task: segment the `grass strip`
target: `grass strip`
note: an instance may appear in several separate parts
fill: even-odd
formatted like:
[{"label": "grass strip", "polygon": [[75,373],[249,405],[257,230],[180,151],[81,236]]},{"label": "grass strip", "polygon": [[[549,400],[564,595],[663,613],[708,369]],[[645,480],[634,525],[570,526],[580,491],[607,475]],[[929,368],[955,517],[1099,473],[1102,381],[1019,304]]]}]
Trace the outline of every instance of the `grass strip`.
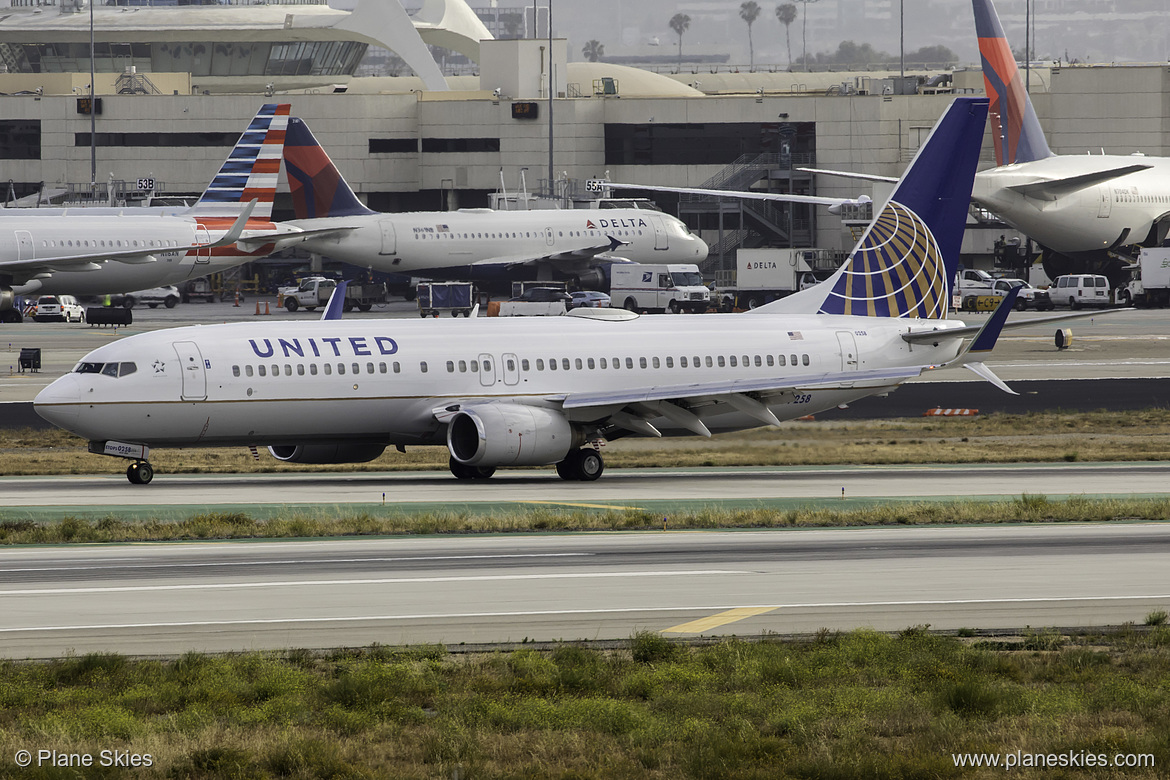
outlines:
[{"label": "grass strip", "polygon": [[606,509],[522,505],[460,510],[433,509],[412,513],[395,506],[325,506],[273,509],[272,513],[220,510],[184,514],[154,507],[136,509],[137,516],[100,510],[94,517],[68,512],[55,519],[14,509],[0,511],[0,545],[94,543],[269,538],[309,538],[359,536],[537,532],[652,531],[665,530],[907,526],[1066,522],[1105,522],[1162,521],[1170,519],[1170,497],[1140,498],[1091,498],[1077,495],[1063,500],[1026,494],[1003,500],[906,501],[892,502],[886,499],[852,503],[830,500],[801,503],[786,509],[769,506],[726,507],[722,505],[665,513],[654,508]]},{"label": "grass strip", "polygon": [[919,626],[893,635],[862,630],[839,634],[825,631],[804,639],[725,640],[693,647],[644,632],[619,649],[594,649],[587,643],[562,643],[551,649],[452,655],[442,646],[208,656],[192,652],[173,660],[137,660],[101,653],[46,662],[0,661],[0,778],[125,777],[125,769],[19,769],[11,759],[21,749],[93,756],[96,765],[103,750],[150,756],[150,766],[131,770],[136,778],[520,778],[722,778],[728,780],[785,777],[970,777],[952,758],[957,753],[1140,756],[1146,766],[1104,770],[1016,769],[1011,777],[1163,777],[1170,757],[1170,627],[1068,636],[1051,631],[1029,632],[1012,640],[983,641],[936,635]]}]

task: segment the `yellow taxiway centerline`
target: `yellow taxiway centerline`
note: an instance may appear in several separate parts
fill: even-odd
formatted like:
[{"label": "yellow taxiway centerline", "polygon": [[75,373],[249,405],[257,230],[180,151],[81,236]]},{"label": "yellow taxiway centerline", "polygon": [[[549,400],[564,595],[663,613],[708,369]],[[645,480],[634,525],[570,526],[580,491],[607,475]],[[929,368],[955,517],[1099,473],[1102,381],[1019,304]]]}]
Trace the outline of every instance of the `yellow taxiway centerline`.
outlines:
[{"label": "yellow taxiway centerline", "polygon": [[751,617],[768,613],[780,607],[752,607],[750,608],[738,608],[729,610],[662,630],[662,633],[699,633],[716,628]]}]

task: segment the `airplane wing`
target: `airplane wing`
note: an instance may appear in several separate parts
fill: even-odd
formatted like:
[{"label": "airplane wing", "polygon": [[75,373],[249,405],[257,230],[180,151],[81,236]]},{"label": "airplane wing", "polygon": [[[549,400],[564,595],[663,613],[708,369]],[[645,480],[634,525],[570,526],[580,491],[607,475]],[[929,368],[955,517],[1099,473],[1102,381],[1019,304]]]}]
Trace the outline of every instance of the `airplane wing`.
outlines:
[{"label": "airplane wing", "polygon": [[272,243],[276,244],[275,252],[282,250],[311,239],[341,237],[357,229],[357,226],[335,226],[305,229],[290,225],[281,225],[285,230],[271,231],[260,233],[251,233],[242,237],[236,242],[240,249],[247,252],[258,251],[262,247]]},{"label": "airplane wing", "polygon": [[1060,196],[1126,175],[1151,168],[1151,164],[1135,164],[1126,166],[1069,177],[1011,186],[1005,188],[1025,196],[1050,201],[1055,200]]},{"label": "airplane wing", "polygon": [[895,183],[899,180],[897,177],[843,171],[839,171],[827,169],[809,168],[802,167],[795,169],[802,172],[807,172],[830,176],[862,180]]},{"label": "airplane wing", "polygon": [[856,199],[847,199],[779,193],[772,193],[694,188],[685,188],[606,182],[606,186],[613,189],[631,189],[705,195],[720,197],[778,201],[835,207],[858,205],[863,205],[870,202],[870,198],[863,195]]},{"label": "airplane wing", "polygon": [[[613,251],[627,243],[610,236],[605,236],[604,242],[598,241],[569,248],[559,252],[540,255],[533,254],[501,256],[483,259],[470,264],[474,266],[502,265],[509,266],[543,263],[564,264],[585,264],[604,253]],[[613,262],[630,262],[622,258],[613,258]]]},{"label": "airplane wing", "polygon": [[156,262],[154,255],[163,252],[175,252],[184,253],[192,250],[207,249],[233,244],[239,239],[248,220],[257,204],[257,199],[252,199],[244,208],[231,227],[221,238],[213,242],[192,244],[184,247],[139,249],[124,250],[45,258],[41,257],[0,263],[0,270],[35,270],[41,267],[48,271],[59,270],[97,270],[101,262],[112,261],[133,264],[142,264]]}]

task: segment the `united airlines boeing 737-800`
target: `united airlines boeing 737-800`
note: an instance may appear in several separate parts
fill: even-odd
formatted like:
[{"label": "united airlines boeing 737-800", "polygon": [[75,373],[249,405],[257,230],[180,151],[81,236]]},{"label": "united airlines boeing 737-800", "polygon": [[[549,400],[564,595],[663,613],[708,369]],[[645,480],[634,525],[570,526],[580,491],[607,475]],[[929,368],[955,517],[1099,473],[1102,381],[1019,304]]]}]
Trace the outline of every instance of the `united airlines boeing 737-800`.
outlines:
[{"label": "united airlines boeing 737-800", "polygon": [[266,446],[280,460],[301,463],[363,462],[375,458],[389,445],[447,445],[452,473],[461,478],[487,478],[499,467],[553,464],[564,479],[596,479],[603,469],[600,442],[630,434],[655,436],[668,429],[710,435],[712,431],[774,424],[895,388],[933,366],[962,365],[1007,389],[978,359],[993,345],[1012,305],[1012,294],[982,328],[946,319],[950,281],[954,276],[986,116],[987,100],[960,97],[940,120],[883,209],[836,275],[816,286],[746,314],[717,314],[681,319],[597,309],[551,318],[488,318],[459,321],[337,320],[212,325],[135,335],[95,350],[38,395],[35,408],[42,417],[89,440],[91,451],[130,459],[129,481],[147,483],[154,473],[148,461],[149,447]]},{"label": "united airlines boeing 737-800", "polygon": [[[304,230],[270,222],[290,105],[272,104],[261,107],[198,202],[188,209],[159,208],[93,209],[84,208],[0,210],[0,320],[19,321],[20,315],[13,307],[14,296],[49,293],[97,295],[154,287],[203,276],[266,255],[305,236]],[[230,230],[247,210],[247,220]]]},{"label": "united airlines boeing 737-800", "polygon": [[567,279],[581,286],[595,286],[603,280],[599,267],[617,262],[696,263],[707,258],[708,245],[676,218],[652,209],[588,209],[505,211],[478,209],[436,212],[377,213],[363,206],[302,119],[291,118],[283,155],[296,218],[288,224],[321,233],[303,244],[309,251],[369,269],[435,278],[489,282],[502,279],[527,278]]}]

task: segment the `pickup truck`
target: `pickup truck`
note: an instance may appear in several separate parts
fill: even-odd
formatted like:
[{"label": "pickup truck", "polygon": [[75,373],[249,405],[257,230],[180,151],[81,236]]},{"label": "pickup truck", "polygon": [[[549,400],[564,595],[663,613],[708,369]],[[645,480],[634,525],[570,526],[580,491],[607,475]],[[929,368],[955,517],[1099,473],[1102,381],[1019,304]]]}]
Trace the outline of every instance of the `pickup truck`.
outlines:
[{"label": "pickup truck", "polygon": [[[338,282],[324,277],[308,277],[300,280],[299,286],[279,288],[278,293],[282,297],[284,307],[291,313],[303,308],[309,311],[326,306]],[[357,308],[362,311],[369,311],[375,303],[386,303],[386,284],[362,284],[351,282],[346,286],[346,294],[343,310],[347,312]]]}]

